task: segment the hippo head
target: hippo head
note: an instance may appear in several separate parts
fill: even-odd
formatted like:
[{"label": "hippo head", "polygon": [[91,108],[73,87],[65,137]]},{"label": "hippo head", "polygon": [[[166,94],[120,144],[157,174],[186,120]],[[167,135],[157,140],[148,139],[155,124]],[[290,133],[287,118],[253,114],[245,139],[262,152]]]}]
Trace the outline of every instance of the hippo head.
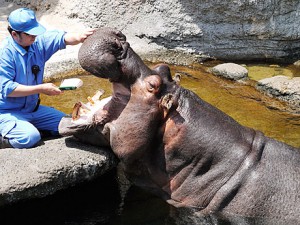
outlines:
[{"label": "hippo head", "polygon": [[111,146],[112,150],[121,161],[121,162],[125,163],[125,167],[130,166],[131,162],[134,163],[152,147],[154,136],[158,135],[162,123],[167,116],[170,109],[176,106],[175,99],[172,93],[165,92],[172,89],[175,93],[176,86],[175,82],[167,82],[161,75],[151,75],[144,78],[140,78],[131,86],[131,96],[126,106],[118,118],[115,120],[106,124],[104,128],[103,133]]},{"label": "hippo head", "polygon": [[151,74],[151,70],[146,66],[144,64],[140,58],[131,48],[129,44],[126,40],[126,36],[120,31],[110,28],[105,27],[97,29],[93,34],[86,39],[80,48],[78,55],[80,64],[82,68],[94,75],[97,76],[108,79],[112,82],[116,82],[126,84],[126,85],[134,83],[137,78],[144,74]]},{"label": "hippo head", "polygon": [[[106,147],[108,142],[102,140],[101,133],[104,125],[109,122],[113,121],[119,117],[131,97],[132,88],[137,81],[142,80],[146,84],[158,83],[154,80],[161,80],[162,87],[158,89],[170,92],[169,88],[174,86],[165,84],[173,82],[169,66],[165,64],[157,64],[154,68],[150,69],[133,50],[128,43],[124,34],[120,31],[110,28],[99,28],[90,36],[86,39],[80,48],[79,53],[79,60],[81,67],[96,76],[108,79],[112,82],[112,96],[110,100],[95,110],[94,106],[90,106],[90,112],[85,120],[80,118],[81,124],[69,117],[64,117],[60,123],[59,128],[59,133],[64,136],[73,135],[84,142],[103,146],[102,141]],[[143,80],[151,75],[150,83],[148,79]],[[81,102],[79,105],[84,106]],[[160,78],[155,79],[156,76]]]}]

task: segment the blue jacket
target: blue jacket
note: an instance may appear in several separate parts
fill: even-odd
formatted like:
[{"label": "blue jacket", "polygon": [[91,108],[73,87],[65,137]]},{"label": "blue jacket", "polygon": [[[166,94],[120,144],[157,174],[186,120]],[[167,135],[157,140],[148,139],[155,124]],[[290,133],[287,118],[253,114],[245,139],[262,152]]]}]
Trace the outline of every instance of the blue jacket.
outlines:
[{"label": "blue jacket", "polygon": [[[11,36],[7,37],[2,43],[0,47],[0,112],[8,112],[7,110],[28,112],[32,112],[35,108],[37,104],[39,95],[37,94],[24,97],[7,97],[19,84],[28,85],[42,84],[43,80],[44,69],[46,61],[57,51],[66,47],[64,40],[64,36],[65,32],[55,30],[53,31],[46,31],[44,34],[37,36],[35,42],[31,45],[27,51],[16,42],[15,42]],[[36,77],[32,72],[32,65],[38,65],[40,69]]]}]

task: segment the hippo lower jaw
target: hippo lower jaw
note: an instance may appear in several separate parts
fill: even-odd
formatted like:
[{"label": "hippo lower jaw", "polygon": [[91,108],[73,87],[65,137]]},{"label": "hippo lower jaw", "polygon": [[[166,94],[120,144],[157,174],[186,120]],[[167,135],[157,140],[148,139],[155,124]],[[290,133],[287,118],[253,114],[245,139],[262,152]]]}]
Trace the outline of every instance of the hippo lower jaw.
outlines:
[{"label": "hippo lower jaw", "polygon": [[[93,118],[94,118],[95,113],[100,111],[103,110],[103,107],[110,102],[112,97],[108,97],[93,103],[93,105],[89,108],[88,112],[81,113],[80,115],[79,110],[80,109],[74,107],[72,115],[72,117],[68,116],[63,117],[60,122],[58,127],[59,133],[62,136],[69,136],[78,134],[80,132],[85,132],[90,129],[99,129],[95,123]],[[78,105],[77,103],[74,105]],[[95,139],[97,138],[96,136]]]},{"label": "hippo lower jaw", "polygon": [[73,136],[80,141],[84,143],[91,144],[97,146],[106,147],[110,147],[110,145],[108,139],[102,134],[103,126],[104,125],[95,125],[93,121],[91,120],[83,120],[82,119],[80,123],[75,123],[73,122],[71,117],[67,116],[62,118],[59,125],[59,134],[62,136]]}]

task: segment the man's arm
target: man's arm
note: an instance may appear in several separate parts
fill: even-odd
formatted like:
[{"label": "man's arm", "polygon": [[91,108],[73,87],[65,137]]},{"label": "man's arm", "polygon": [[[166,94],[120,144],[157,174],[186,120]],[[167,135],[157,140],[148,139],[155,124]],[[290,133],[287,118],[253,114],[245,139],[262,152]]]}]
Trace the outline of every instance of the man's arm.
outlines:
[{"label": "man's arm", "polygon": [[20,84],[7,96],[10,97],[23,97],[35,94],[40,94],[40,93],[48,95],[58,95],[62,93],[62,91],[56,86],[52,83],[44,83],[42,84],[29,86]]},{"label": "man's arm", "polygon": [[93,34],[94,30],[95,29],[88,29],[83,32],[81,33],[66,33],[64,37],[64,38],[66,45],[76,45],[83,42],[86,38],[92,34]]}]

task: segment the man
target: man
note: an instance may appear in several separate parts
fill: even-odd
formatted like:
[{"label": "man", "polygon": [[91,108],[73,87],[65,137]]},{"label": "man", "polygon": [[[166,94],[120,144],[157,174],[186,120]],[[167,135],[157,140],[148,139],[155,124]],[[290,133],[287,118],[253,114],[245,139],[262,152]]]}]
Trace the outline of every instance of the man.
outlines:
[{"label": "man", "polygon": [[41,139],[41,131],[53,135],[58,135],[58,125],[61,119],[65,114],[53,108],[41,105],[39,105],[39,94],[54,95],[60,95],[62,92],[58,87],[51,83],[43,83],[43,77],[45,62],[57,51],[66,47],[66,45],[75,45],[84,41],[87,37],[93,33],[92,29],[86,31],[82,33],[66,33],[63,31],[47,31],[36,19],[35,13],[26,7],[12,11],[8,18],[8,29],[11,35],[3,41],[0,47],[0,144],[0,148],[10,147],[17,148],[30,148],[35,146]]}]

